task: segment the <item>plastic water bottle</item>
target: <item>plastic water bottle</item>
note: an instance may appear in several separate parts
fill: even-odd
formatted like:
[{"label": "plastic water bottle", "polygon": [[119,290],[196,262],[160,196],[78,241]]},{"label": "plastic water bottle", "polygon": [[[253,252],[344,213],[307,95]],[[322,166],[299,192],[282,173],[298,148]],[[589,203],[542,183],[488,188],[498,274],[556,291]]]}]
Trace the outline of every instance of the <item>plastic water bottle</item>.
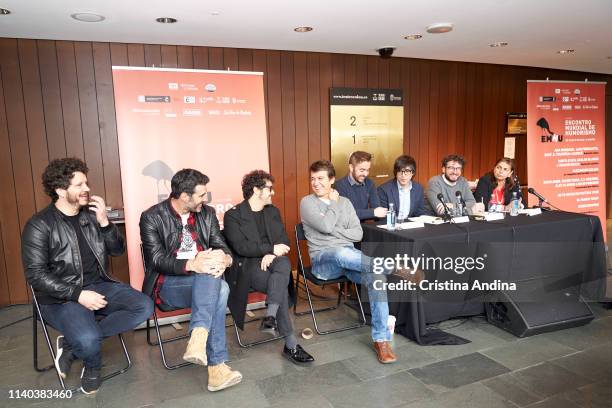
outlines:
[{"label": "plastic water bottle", "polygon": [[494,194],[491,194],[491,198],[488,204],[488,212],[492,212],[490,213],[496,212],[497,206]]},{"label": "plastic water bottle", "polygon": [[396,216],[393,203],[389,203],[389,208],[386,216],[387,230],[388,230],[392,231],[396,229]]},{"label": "plastic water bottle", "polygon": [[458,217],[462,217],[464,214],[464,208],[462,200],[460,197],[457,197],[456,207],[456,211],[455,215]]},{"label": "plastic water bottle", "polygon": [[512,195],[511,207],[510,214],[512,216],[517,216],[519,213],[519,202],[517,194],[517,192],[513,192]]}]

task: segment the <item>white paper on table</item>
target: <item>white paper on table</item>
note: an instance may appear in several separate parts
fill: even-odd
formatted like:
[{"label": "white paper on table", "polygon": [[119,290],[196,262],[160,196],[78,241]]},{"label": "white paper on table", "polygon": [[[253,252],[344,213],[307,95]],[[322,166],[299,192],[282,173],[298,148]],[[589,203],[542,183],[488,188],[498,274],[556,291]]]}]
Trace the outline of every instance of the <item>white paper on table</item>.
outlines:
[{"label": "white paper on table", "polygon": [[489,212],[484,214],[484,218],[486,221],[490,221],[503,220],[505,215],[504,214],[503,212]]},{"label": "white paper on table", "polygon": [[525,214],[529,216],[533,216],[538,215],[542,213],[542,210],[539,208],[525,208],[519,210],[519,214]]},{"label": "white paper on table", "polygon": [[434,225],[443,224],[444,222],[443,218],[432,216],[427,215],[423,215],[418,217],[413,217],[407,218],[411,221],[416,222],[421,222],[425,224],[429,224]]}]

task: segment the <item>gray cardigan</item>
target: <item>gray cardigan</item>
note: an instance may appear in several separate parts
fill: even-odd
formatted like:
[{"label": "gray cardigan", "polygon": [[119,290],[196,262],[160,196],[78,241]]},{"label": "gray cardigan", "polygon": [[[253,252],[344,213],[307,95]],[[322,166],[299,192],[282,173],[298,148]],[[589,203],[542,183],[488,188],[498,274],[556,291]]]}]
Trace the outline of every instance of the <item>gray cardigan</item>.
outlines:
[{"label": "gray cardigan", "polygon": [[442,179],[442,175],[436,175],[430,179],[428,183],[427,198],[434,212],[439,202],[437,194],[442,193],[447,203],[451,203],[456,206],[457,199],[455,195],[456,191],[460,191],[465,202],[469,213],[471,214],[471,208],[476,202],[467,181],[464,177],[460,176],[454,186],[449,185]]},{"label": "gray cardigan", "polygon": [[347,198],[340,196],[338,202],[331,201],[329,205],[324,202],[313,194],[303,197],[300,204],[300,212],[306,238],[308,242],[309,253],[311,257],[321,250],[334,247],[340,247],[350,245],[361,240],[363,233],[361,225],[352,204]]}]

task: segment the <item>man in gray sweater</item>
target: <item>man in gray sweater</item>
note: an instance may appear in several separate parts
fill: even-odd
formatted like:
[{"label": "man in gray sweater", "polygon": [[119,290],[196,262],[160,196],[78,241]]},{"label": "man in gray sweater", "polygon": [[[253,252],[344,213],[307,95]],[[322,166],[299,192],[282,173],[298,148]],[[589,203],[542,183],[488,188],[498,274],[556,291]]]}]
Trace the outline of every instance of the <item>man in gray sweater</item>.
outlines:
[{"label": "man in gray sweater", "polygon": [[363,232],[355,210],[348,199],[340,196],[332,186],[335,180],[335,170],[331,162],[324,160],[313,163],[310,167],[310,182],[313,193],[303,198],[300,204],[301,219],[308,244],[312,267],[312,273],[320,279],[329,280],[345,275],[352,281],[366,285],[369,294],[372,317],[372,336],[378,359],[381,363],[391,363],[397,361],[390,344],[390,334],[387,328],[387,323],[389,312],[385,290],[375,290],[374,281],[385,281],[385,276],[373,273],[372,259],[353,247],[355,242],[362,240]]},{"label": "man in gray sweater", "polygon": [[444,214],[444,208],[438,197],[441,193],[451,214],[456,206],[457,199],[456,192],[460,191],[469,214],[484,212],[484,204],[476,202],[466,179],[460,175],[466,162],[462,156],[452,154],[447,156],[442,159],[442,174],[432,177],[428,183],[427,198],[432,209],[439,215]]}]

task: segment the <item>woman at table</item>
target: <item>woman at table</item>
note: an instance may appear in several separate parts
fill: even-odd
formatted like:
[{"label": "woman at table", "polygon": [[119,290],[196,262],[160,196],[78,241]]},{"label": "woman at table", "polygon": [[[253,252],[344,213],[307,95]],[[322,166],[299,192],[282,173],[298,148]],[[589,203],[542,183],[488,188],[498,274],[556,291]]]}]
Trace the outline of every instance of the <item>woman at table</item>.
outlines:
[{"label": "woman at table", "polygon": [[393,203],[396,212],[398,220],[403,220],[409,217],[415,217],[427,214],[424,201],[424,191],[422,186],[418,183],[412,180],[416,172],[416,161],[411,156],[405,155],[401,155],[395,160],[394,167],[394,178],[378,187],[377,191],[380,199],[380,204],[382,207],[389,208],[389,204]]},{"label": "woman at table", "polygon": [[479,179],[474,193],[474,197],[477,202],[482,202],[485,206],[485,211],[488,211],[492,204],[503,208],[509,211],[514,191],[519,199],[522,200],[521,195],[519,181],[515,171],[515,163],[513,159],[504,157],[498,160],[494,168]]}]

